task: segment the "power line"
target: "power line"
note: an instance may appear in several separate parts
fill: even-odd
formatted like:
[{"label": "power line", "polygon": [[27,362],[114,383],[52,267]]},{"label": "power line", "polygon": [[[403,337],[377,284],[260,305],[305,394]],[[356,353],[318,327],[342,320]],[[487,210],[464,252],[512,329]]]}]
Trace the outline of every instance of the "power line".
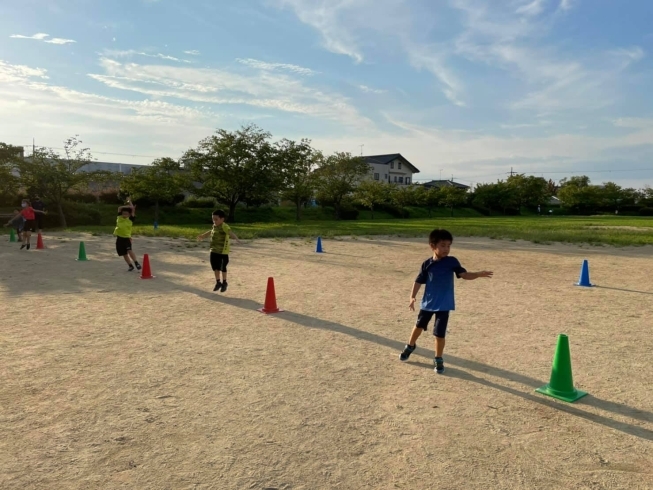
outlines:
[{"label": "power line", "polygon": [[[95,151],[91,151],[92,154],[114,155],[121,156],[141,157],[146,158],[160,158],[162,155],[151,155],[129,154],[123,153],[107,152]],[[40,148],[54,149],[61,150],[66,150],[62,147],[40,146]],[[22,145],[25,146],[30,146],[28,145]]]}]

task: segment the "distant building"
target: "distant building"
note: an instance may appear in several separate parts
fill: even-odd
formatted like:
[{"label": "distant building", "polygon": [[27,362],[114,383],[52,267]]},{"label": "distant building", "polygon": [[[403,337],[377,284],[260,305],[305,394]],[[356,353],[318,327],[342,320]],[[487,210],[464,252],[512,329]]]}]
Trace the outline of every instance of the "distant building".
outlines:
[{"label": "distant building", "polygon": [[409,185],[413,183],[413,175],[420,172],[416,167],[400,154],[393,154],[364,156],[363,158],[370,166],[370,172],[369,179],[377,181],[391,183],[401,185]]},{"label": "distant building", "polygon": [[469,190],[470,188],[469,186],[462,184],[456,182],[451,180],[432,180],[432,181],[421,184],[424,187],[428,189],[433,188],[451,187],[455,187],[461,189]]},{"label": "distant building", "polygon": [[131,174],[133,170],[146,167],[148,165],[130,164],[117,163],[105,162],[92,162],[81,168],[81,171],[87,172],[98,171],[107,171],[111,172],[120,173],[127,175]]}]

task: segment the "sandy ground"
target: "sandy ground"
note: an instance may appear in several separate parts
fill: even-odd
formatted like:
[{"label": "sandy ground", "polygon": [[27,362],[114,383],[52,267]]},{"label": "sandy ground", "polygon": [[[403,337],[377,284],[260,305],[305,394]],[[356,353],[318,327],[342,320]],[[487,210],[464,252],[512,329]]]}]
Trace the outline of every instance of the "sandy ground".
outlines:
[{"label": "sandy ground", "polygon": [[[409,364],[397,360],[416,317],[406,307],[412,281],[430,249],[423,241],[386,238],[327,240],[324,255],[314,254],[314,244],[303,240],[264,240],[233,246],[230,288],[224,295],[214,293],[206,246],[191,249],[186,241],[136,238],[135,252],[150,254],[155,280],[143,281],[115,256],[112,237],[45,236],[46,251],[19,252],[14,244],[0,242],[0,489],[436,489],[653,489],[652,248],[590,248],[459,238],[452,251],[469,270],[492,269],[494,280],[456,281],[458,311],[452,315],[445,358],[447,373],[440,377],[432,371],[432,335],[423,336]],[[569,334],[576,386],[592,394],[571,406],[533,392],[548,380],[557,333]],[[275,277],[278,303],[287,312],[270,317],[259,313],[268,276]],[[589,258],[594,290],[574,287],[583,258]],[[75,262],[79,239],[84,238],[90,262]]]}]

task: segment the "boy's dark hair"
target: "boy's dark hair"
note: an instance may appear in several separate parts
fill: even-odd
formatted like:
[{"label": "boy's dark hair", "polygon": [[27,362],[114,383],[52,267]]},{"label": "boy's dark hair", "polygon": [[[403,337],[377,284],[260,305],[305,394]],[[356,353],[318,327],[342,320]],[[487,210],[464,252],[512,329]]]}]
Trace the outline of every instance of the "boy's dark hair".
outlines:
[{"label": "boy's dark hair", "polygon": [[120,206],[119,214],[121,214],[125,212],[129,212],[131,215],[131,207],[129,206],[122,206],[121,208]]},{"label": "boy's dark hair", "polygon": [[430,233],[429,238],[429,244],[433,245],[437,245],[440,241],[448,241],[453,242],[453,238],[452,234],[448,231],[443,229],[435,229]]},{"label": "boy's dark hair", "polygon": [[214,211],[213,211],[212,215],[214,216],[218,216],[220,218],[226,218],[226,214],[223,210],[219,209]]}]

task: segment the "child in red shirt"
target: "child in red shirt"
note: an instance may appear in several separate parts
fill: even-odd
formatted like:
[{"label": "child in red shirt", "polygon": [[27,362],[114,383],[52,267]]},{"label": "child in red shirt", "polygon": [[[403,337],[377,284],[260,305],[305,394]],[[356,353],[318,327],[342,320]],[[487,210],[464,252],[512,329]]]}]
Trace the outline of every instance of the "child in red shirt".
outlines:
[{"label": "child in red shirt", "polygon": [[31,233],[36,231],[36,213],[42,214],[46,214],[46,212],[34,209],[31,205],[30,200],[22,200],[22,209],[20,214],[22,215],[25,221],[23,227],[23,242],[20,248],[21,250],[24,248],[30,249],[30,243]]}]

